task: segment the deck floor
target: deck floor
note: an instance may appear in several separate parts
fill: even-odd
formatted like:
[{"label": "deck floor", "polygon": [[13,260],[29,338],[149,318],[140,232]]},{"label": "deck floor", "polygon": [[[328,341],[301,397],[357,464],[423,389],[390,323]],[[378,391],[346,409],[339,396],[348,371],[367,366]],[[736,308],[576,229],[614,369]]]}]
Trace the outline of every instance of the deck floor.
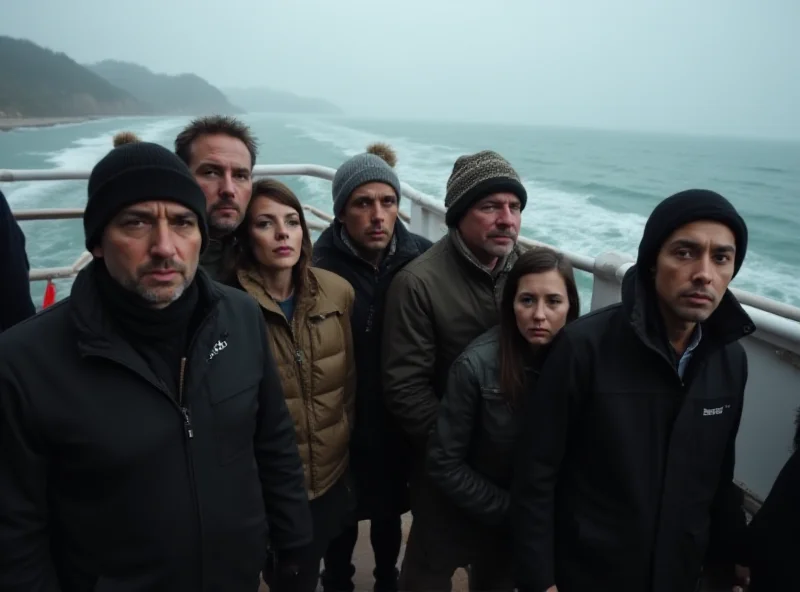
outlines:
[{"label": "deck floor", "polygon": [[[373,586],[372,571],[374,566],[372,552],[369,540],[369,522],[360,522],[359,527],[359,536],[353,556],[353,562],[356,568],[356,572],[354,578],[355,592],[372,592]],[[458,569],[454,575],[452,582],[452,592],[468,592],[468,586],[467,575],[465,569]],[[412,519],[411,514],[406,512],[403,516],[402,526],[403,534],[403,542],[398,563],[399,570],[405,550],[405,546]],[[711,587],[704,583],[699,587],[699,592],[731,592],[728,588]],[[262,581],[259,592],[269,592],[269,587]],[[319,583],[316,591],[321,592],[322,588]]]},{"label": "deck floor", "polygon": [[[369,523],[365,521],[359,524],[359,536],[353,556],[353,563],[357,569],[354,578],[355,592],[371,592],[373,588],[373,580],[372,573],[374,562],[369,537]],[[459,569],[453,577],[453,592],[468,592],[467,579],[465,570]],[[407,538],[412,519],[410,513],[405,513],[403,517],[402,527],[403,531],[403,543],[398,564],[398,570],[401,564]],[[267,592],[270,588],[262,582],[259,592]],[[320,584],[317,590],[321,590]]]}]

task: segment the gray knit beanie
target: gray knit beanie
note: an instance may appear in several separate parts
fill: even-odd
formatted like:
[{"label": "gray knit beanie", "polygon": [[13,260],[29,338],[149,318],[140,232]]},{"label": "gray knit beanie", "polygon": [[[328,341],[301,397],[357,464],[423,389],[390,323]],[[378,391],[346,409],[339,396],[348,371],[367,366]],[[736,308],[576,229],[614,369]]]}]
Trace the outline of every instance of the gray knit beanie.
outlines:
[{"label": "gray knit beanie", "polygon": [[519,197],[523,210],[527,201],[527,193],[516,172],[507,160],[494,151],[485,150],[475,154],[462,156],[457,159],[447,185],[445,201],[446,215],[445,219],[448,227],[455,227],[465,212],[477,201],[489,194],[506,191],[513,193]]},{"label": "gray knit beanie", "polygon": [[343,211],[350,196],[356,188],[364,184],[372,182],[382,182],[391,186],[395,192],[399,203],[401,193],[400,182],[393,168],[396,162],[395,152],[387,144],[376,143],[369,146],[366,152],[354,156],[341,165],[336,172],[332,185],[333,205],[334,216],[338,217]]}]

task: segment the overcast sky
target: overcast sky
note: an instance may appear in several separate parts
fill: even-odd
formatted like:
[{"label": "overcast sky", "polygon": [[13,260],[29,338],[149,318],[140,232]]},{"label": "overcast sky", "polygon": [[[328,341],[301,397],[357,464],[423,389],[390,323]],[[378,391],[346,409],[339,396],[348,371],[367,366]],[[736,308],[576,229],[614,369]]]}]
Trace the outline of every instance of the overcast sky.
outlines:
[{"label": "overcast sky", "polygon": [[137,0],[0,0],[0,34],[27,38],[86,63],[109,58],[136,62],[162,73],[194,72],[217,86],[267,86],[331,100],[353,115],[469,120],[800,138],[800,0],[399,0],[391,2],[376,0]]}]

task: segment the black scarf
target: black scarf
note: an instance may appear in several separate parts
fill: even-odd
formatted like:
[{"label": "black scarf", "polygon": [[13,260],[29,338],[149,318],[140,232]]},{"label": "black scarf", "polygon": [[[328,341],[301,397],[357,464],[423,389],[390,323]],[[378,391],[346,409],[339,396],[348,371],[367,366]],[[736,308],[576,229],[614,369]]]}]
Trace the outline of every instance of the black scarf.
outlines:
[{"label": "black scarf", "polygon": [[169,392],[177,398],[181,360],[186,354],[188,343],[197,327],[202,306],[197,280],[193,281],[178,299],[166,307],[157,310],[136,293],[123,287],[111,277],[102,261],[98,260],[95,276],[98,288],[104,307],[124,338],[144,357],[158,379],[162,381]]}]

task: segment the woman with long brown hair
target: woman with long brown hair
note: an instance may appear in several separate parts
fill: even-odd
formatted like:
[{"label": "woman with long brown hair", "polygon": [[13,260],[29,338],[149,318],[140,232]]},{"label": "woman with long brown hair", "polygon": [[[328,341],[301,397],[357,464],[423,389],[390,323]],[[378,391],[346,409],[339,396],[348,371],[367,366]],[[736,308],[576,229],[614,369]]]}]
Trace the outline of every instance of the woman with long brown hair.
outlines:
[{"label": "woman with long brown hair", "polygon": [[427,460],[428,474],[444,495],[463,513],[466,528],[451,543],[463,551],[461,565],[470,565],[470,588],[474,590],[510,590],[515,587],[511,570],[511,532],[508,517],[513,456],[523,393],[532,388],[546,355],[547,346],[565,324],[578,317],[580,310],[579,298],[571,264],[562,255],[550,249],[538,247],[523,252],[509,273],[502,297],[499,324],[474,340],[455,361],[451,367],[437,422],[430,439]]},{"label": "woman with long brown hair", "polygon": [[[300,202],[288,186],[272,178],[256,182],[244,220],[237,230],[237,260],[229,275],[229,282],[248,292],[260,305],[267,325],[271,348],[276,360],[287,405],[294,421],[297,440],[304,468],[315,537],[310,546],[291,562],[278,557],[277,565],[284,569],[292,564],[296,567],[294,591],[310,592],[316,589],[320,562],[330,540],[338,536],[355,504],[348,472],[350,435],[352,423],[356,376],[350,321],[355,291],[346,280],[328,271],[310,266],[312,248],[311,239]],[[272,564],[267,564],[264,575],[269,585],[279,590],[291,573],[271,573]]]}]

